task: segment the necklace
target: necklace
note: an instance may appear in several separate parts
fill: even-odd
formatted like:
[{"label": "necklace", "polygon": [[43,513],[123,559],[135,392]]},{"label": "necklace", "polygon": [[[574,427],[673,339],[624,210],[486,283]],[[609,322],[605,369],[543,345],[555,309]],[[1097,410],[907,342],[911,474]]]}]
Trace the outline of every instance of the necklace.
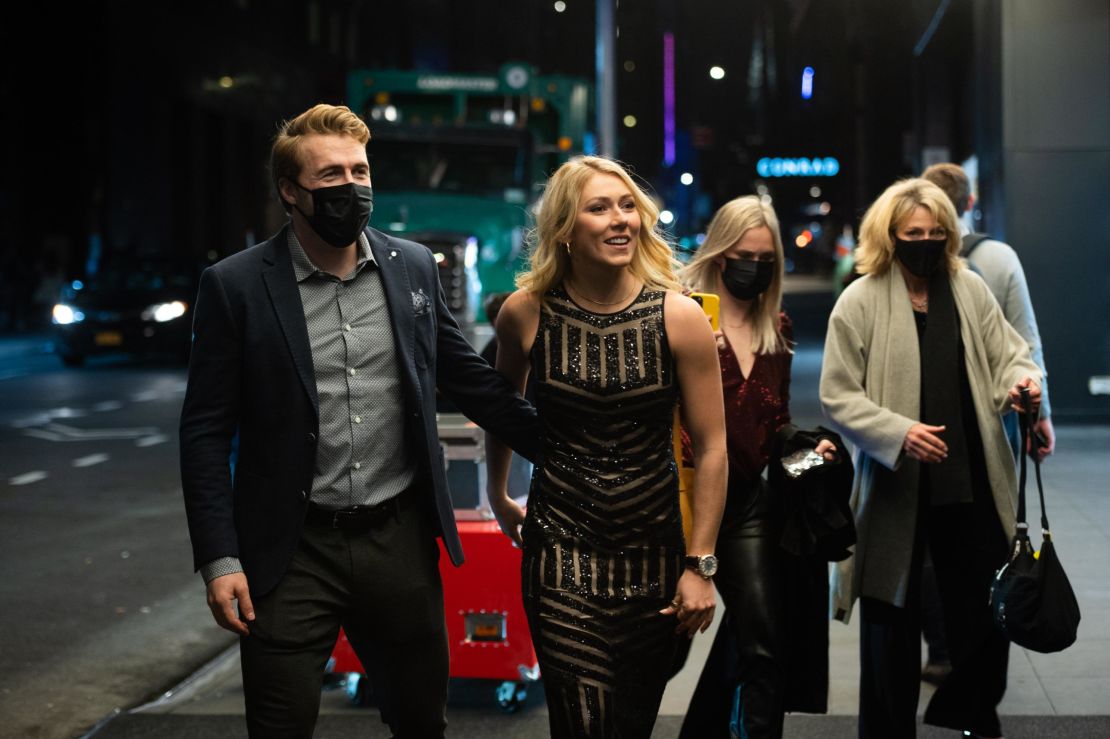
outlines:
[{"label": "necklace", "polygon": [[912,307],[919,312],[927,312],[928,308],[928,296],[919,299],[915,299],[911,293],[910,299]]},{"label": "necklace", "polygon": [[603,306],[611,306],[623,304],[632,297],[635,292],[640,288],[633,286],[633,290],[623,297],[615,301],[609,302],[599,301],[588,297],[583,294],[577,289],[572,287],[570,283],[566,281],[565,286],[579,297],[596,305]]}]

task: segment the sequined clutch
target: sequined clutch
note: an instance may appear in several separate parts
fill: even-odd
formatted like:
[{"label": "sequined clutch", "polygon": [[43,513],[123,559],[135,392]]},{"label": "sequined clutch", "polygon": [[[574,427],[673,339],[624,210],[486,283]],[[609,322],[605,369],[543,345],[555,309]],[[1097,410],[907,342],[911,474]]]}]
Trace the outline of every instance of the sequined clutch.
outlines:
[{"label": "sequined clutch", "polygon": [[782,458],[781,462],[786,474],[790,477],[795,479],[800,477],[808,470],[814,467],[824,464],[826,461],[823,455],[819,454],[812,449],[802,449]]}]

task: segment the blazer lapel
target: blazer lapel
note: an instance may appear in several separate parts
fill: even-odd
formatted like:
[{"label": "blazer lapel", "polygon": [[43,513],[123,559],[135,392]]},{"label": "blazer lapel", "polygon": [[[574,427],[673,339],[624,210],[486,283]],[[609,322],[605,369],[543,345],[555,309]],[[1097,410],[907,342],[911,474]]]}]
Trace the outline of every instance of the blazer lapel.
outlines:
[{"label": "blazer lapel", "polygon": [[262,276],[293,359],[297,372],[318,416],[319,409],[314,367],[304,311],[287,244],[287,228],[283,230],[268,243],[264,260],[269,264],[263,271]]},{"label": "blazer lapel", "polygon": [[372,229],[367,229],[372,253],[380,272],[387,304],[392,321],[398,361],[409,386],[415,388],[417,399],[421,394],[416,376],[414,360],[415,350],[415,318],[413,304],[413,293],[403,250],[390,247],[384,235]]}]

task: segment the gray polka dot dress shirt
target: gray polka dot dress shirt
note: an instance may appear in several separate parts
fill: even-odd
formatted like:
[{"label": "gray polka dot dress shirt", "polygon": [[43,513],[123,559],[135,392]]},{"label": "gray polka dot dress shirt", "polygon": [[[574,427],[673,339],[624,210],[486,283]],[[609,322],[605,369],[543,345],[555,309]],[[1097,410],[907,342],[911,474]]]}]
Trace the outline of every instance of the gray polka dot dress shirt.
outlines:
[{"label": "gray polka dot dress shirt", "polygon": [[[287,238],[305,315],[316,380],[320,422],[311,502],[335,510],[355,505],[376,505],[394,497],[411,485],[416,474],[404,439],[403,399],[392,328],[380,275],[365,234],[359,236],[359,256],[355,269],[342,279],[323,272],[312,263],[290,227]],[[205,581],[242,570],[238,559],[227,557],[210,562],[200,569]]]}]

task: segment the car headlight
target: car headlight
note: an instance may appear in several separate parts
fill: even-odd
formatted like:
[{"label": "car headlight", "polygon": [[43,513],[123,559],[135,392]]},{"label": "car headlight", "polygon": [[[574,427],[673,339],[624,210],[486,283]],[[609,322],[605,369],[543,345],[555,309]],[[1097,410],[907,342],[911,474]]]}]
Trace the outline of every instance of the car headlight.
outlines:
[{"label": "car headlight", "polygon": [[83,312],[69,305],[59,303],[54,306],[52,312],[52,322],[59,325],[67,325],[84,320],[85,316]]},{"label": "car headlight", "polygon": [[182,301],[173,301],[166,303],[161,303],[148,306],[141,314],[142,319],[147,321],[166,322],[173,320],[182,316],[186,313],[188,305]]}]

